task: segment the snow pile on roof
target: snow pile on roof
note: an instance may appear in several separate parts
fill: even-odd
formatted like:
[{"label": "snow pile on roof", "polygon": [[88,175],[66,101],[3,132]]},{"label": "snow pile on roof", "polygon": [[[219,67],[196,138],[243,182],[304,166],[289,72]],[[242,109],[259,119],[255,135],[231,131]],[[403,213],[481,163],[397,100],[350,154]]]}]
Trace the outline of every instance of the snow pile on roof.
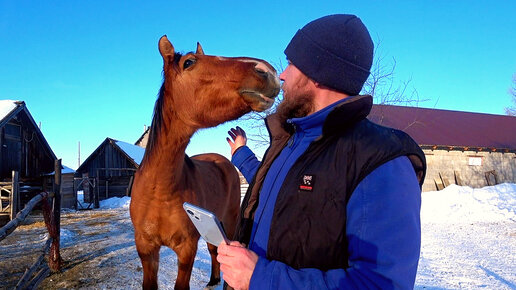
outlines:
[{"label": "snow pile on roof", "polygon": [[[61,174],[65,174],[73,173],[77,172],[73,169],[64,165],[62,165],[63,169],[61,170]],[[45,175],[55,175],[55,171],[52,172]]]},{"label": "snow pile on roof", "polygon": [[64,165],[62,165],[63,169],[62,168],[61,174],[75,173],[75,170],[71,168]]},{"label": "snow pile on roof", "polygon": [[421,219],[428,222],[439,223],[453,223],[462,222],[466,223],[483,222],[493,222],[511,220],[516,222],[516,184],[505,183],[499,185],[481,188],[473,188],[465,186],[459,186],[452,184],[441,191],[423,192],[422,199]]},{"label": "snow pile on roof", "polygon": [[17,107],[16,103],[14,103],[18,101],[10,100],[0,100],[0,120],[4,119],[7,115]]},{"label": "snow pile on roof", "polygon": [[141,164],[145,152],[145,148],[139,147],[139,146],[128,143],[121,141],[116,141],[116,145],[121,149],[131,158],[138,164]]}]

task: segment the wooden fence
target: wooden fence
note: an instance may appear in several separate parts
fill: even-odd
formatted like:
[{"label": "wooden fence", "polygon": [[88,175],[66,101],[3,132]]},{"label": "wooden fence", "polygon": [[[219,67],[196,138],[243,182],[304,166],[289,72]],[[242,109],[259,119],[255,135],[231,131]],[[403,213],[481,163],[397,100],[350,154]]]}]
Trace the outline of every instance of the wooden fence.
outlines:
[{"label": "wooden fence", "polygon": [[12,180],[9,182],[0,182],[0,216],[7,217],[11,220],[15,218],[16,214],[19,210],[20,203],[19,182],[19,175],[17,171],[12,171]]},{"label": "wooden fence", "polygon": [[[42,192],[34,197],[26,204],[25,208],[16,214],[16,217],[0,229],[0,242],[15,230],[25,219],[35,206],[41,202],[45,224],[49,233],[49,238],[45,243],[41,251],[42,253],[31,267],[27,269],[17,284],[15,289],[35,289],[50,272],[56,272],[61,270],[62,264],[62,259],[59,252],[60,242],[60,226],[61,196],[60,192],[61,178],[61,159],[55,161],[55,175],[53,187],[53,193]],[[42,263],[46,254],[50,249],[48,265]],[[49,199],[53,199],[51,209]]]}]

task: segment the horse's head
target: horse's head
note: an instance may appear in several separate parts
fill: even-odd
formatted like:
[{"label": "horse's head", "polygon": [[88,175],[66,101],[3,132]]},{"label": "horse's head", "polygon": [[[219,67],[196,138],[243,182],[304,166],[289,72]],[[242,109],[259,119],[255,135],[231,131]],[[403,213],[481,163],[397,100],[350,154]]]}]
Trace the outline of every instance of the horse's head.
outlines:
[{"label": "horse's head", "polygon": [[205,55],[199,42],[195,53],[188,53],[184,55],[177,53],[167,37],[163,35],[159,42],[159,50],[164,60],[164,83],[162,88],[163,96],[163,110],[171,110],[181,120],[186,124],[195,128],[212,127],[227,121],[235,119],[252,110],[257,111],[263,111],[271,107],[280,89],[280,83],[275,69],[265,61],[257,59],[244,57],[235,57],[231,58]]}]

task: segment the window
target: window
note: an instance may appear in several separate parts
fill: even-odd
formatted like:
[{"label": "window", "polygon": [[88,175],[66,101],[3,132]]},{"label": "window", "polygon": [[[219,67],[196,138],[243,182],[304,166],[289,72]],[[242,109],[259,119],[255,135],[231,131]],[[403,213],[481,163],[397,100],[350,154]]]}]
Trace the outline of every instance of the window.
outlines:
[{"label": "window", "polygon": [[482,157],[478,157],[477,156],[473,157],[469,157],[469,165],[472,166],[481,166],[482,164]]}]

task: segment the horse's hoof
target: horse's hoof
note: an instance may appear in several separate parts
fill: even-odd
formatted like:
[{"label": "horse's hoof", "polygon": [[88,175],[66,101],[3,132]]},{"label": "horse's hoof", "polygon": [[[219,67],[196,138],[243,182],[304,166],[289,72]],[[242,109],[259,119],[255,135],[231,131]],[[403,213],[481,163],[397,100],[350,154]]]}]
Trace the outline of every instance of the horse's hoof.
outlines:
[{"label": "horse's hoof", "polygon": [[207,285],[206,285],[204,289],[207,290],[211,290],[216,289],[216,287],[220,285],[221,280],[219,279],[211,279]]}]

